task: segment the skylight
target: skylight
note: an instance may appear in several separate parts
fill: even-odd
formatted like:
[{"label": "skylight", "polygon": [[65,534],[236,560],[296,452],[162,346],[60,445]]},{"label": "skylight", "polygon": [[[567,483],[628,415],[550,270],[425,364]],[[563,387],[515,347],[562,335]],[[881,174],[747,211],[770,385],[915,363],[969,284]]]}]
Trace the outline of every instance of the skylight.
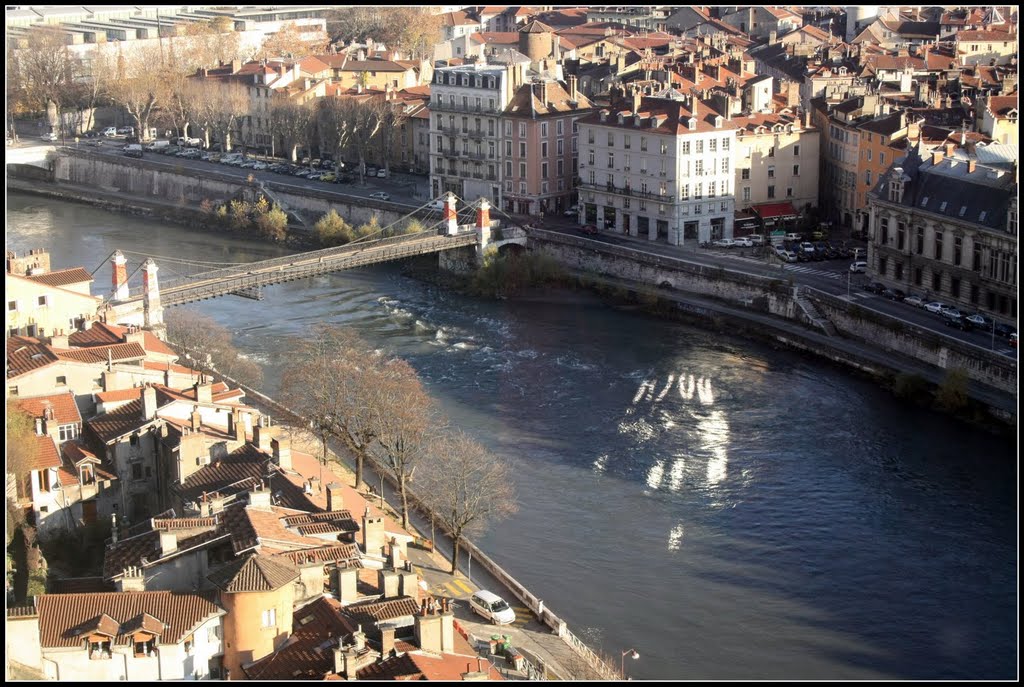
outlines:
[{"label": "skylight", "polygon": [[959,213],[958,213],[960,217],[962,217],[966,214],[967,206],[961,206]]},{"label": "skylight", "polygon": [[940,211],[941,212],[946,211],[945,210],[947,206],[947,201],[943,201],[941,204],[939,209]]},{"label": "skylight", "polygon": [[924,196],[921,201],[920,205],[922,206],[920,207],[924,207],[927,205],[929,198],[928,196]]}]

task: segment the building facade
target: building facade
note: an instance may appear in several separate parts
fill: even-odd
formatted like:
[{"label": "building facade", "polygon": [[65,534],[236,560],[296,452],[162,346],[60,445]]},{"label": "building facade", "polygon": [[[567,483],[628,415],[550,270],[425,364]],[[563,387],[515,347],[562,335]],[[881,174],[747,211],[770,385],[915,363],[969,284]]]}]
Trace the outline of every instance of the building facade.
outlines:
[{"label": "building facade", "polygon": [[938,151],[929,154],[916,147],[884,176],[868,196],[870,217],[869,274],[886,285],[954,305],[964,311],[978,311],[1004,321],[1015,321],[1017,306],[1017,183],[1015,166],[982,166],[973,159],[963,160]]},{"label": "building facade", "polygon": [[735,171],[735,191],[737,208],[744,209],[760,203],[790,202],[797,211],[807,206],[818,206],[819,131],[808,126],[792,110],[784,109],[780,113],[751,115],[732,119],[738,125]]}]

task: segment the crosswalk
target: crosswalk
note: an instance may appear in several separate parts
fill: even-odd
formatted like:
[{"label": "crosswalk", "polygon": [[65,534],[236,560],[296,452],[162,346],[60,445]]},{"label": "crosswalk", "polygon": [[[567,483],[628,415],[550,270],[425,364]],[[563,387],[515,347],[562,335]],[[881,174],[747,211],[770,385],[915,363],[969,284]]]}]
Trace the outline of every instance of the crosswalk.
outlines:
[{"label": "crosswalk", "polygon": [[[460,578],[454,578],[448,581],[431,586],[430,591],[433,596],[464,600],[468,609],[468,600],[475,590],[468,581]],[[510,626],[520,628],[527,625],[533,618],[532,612],[525,606],[510,602],[509,604],[516,614],[516,619]],[[421,579],[426,579],[423,569],[417,565],[413,567]]]},{"label": "crosswalk", "polygon": [[[787,264],[782,264],[783,270],[815,275],[837,280],[844,278],[843,274],[818,269],[801,265]],[[763,258],[756,258],[748,256],[730,255],[731,259],[757,264],[764,266],[766,263]]]}]

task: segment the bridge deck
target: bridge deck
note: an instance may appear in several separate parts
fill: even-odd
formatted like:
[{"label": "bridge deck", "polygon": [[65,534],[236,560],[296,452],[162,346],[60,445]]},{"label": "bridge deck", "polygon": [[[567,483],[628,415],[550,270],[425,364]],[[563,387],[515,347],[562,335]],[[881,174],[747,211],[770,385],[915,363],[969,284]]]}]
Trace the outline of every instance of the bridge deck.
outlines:
[{"label": "bridge deck", "polygon": [[[161,304],[165,307],[183,304],[229,294],[240,290],[253,289],[342,270],[473,245],[477,242],[476,232],[470,231],[450,236],[433,233],[408,235],[359,244],[330,248],[256,262],[241,266],[198,274],[184,282],[173,282],[160,287]],[[141,303],[143,294],[139,293],[119,303]]]}]

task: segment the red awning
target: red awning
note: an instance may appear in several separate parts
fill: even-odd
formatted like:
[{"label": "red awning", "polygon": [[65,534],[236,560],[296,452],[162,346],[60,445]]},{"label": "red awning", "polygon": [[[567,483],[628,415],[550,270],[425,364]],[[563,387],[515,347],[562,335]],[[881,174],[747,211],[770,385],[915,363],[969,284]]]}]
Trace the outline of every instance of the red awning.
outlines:
[{"label": "red awning", "polygon": [[792,203],[788,202],[782,203],[769,203],[754,205],[753,208],[763,219],[776,218],[788,219],[797,217],[797,213]]}]

